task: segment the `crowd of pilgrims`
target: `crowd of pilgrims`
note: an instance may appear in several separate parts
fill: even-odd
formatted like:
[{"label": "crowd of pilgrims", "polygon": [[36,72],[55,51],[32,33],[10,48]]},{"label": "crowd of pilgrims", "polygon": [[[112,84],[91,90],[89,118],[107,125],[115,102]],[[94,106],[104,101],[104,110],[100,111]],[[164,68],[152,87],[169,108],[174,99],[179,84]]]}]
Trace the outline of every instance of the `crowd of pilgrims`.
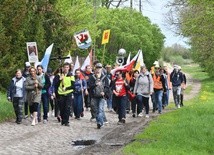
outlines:
[{"label": "crowd of pilgrims", "polygon": [[[133,117],[142,117],[149,118],[149,111],[156,112],[161,114],[163,110],[169,103],[169,96],[170,90],[172,90],[175,106],[179,109],[183,104],[183,92],[186,86],[186,78],[185,74],[181,72],[181,66],[174,65],[173,71],[170,73],[167,66],[160,67],[157,63],[149,72],[145,65],[141,66],[139,70],[133,70],[126,72],[117,68],[113,74],[111,70],[118,67],[116,65],[113,67],[109,65],[104,66],[96,60],[91,67],[89,64],[84,71],[79,69],[73,70],[73,64],[65,63],[59,68],[54,71],[49,67],[45,73],[42,65],[38,65],[36,68],[32,67],[30,63],[26,61],[24,70],[18,69],[16,70],[15,75],[12,79],[7,92],[7,99],[13,103],[17,124],[21,124],[22,120],[30,116],[32,120],[31,126],[35,126],[39,122],[43,121],[44,124],[48,123],[49,110],[63,126],[69,126],[69,117],[73,117],[79,121],[84,115],[84,111],[90,111],[91,115],[90,121],[96,120],[97,128],[100,129],[107,121],[104,109],[107,104],[108,111],[118,115],[118,125],[126,123],[126,114],[131,112]],[[150,107],[149,101],[150,97],[153,105]]]}]

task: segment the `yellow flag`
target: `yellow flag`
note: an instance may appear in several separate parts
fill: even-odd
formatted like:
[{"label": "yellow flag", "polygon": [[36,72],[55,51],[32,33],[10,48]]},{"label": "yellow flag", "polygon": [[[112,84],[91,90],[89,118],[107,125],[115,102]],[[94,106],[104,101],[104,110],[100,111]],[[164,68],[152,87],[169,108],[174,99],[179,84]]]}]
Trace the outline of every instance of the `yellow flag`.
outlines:
[{"label": "yellow flag", "polygon": [[104,30],[102,38],[102,44],[105,44],[109,42],[110,30],[109,28],[108,30]]}]

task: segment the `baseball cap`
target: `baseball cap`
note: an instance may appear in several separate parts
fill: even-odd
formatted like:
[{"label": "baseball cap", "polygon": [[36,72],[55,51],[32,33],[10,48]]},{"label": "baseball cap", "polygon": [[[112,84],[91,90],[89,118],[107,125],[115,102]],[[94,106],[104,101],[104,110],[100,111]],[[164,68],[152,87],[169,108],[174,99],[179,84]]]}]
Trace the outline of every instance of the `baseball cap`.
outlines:
[{"label": "baseball cap", "polygon": [[95,67],[98,68],[102,68],[102,64],[101,63],[97,63]]},{"label": "baseball cap", "polygon": [[25,66],[27,67],[31,67],[31,66],[30,62],[25,62]]}]

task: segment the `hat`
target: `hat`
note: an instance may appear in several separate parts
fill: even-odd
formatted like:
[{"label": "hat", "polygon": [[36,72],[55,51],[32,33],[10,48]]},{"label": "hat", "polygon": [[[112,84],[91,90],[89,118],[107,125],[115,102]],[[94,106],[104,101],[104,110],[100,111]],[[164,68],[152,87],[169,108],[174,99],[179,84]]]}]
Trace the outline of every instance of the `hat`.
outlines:
[{"label": "hat", "polygon": [[160,62],[156,61],[152,64],[157,65],[159,65],[159,63]]},{"label": "hat", "polygon": [[101,63],[97,63],[95,67],[96,68],[102,68],[102,64]]},{"label": "hat", "polygon": [[159,64],[157,64],[156,63],[155,68],[160,68]]},{"label": "hat", "polygon": [[146,65],[144,64],[139,67],[143,68],[146,68]]},{"label": "hat", "polygon": [[111,68],[111,65],[107,64],[109,65],[106,65],[106,68]]},{"label": "hat", "polygon": [[25,62],[25,66],[28,67],[32,66],[31,65],[30,62]]},{"label": "hat", "polygon": [[176,69],[174,68],[178,69],[179,66],[178,65],[174,65],[173,68]]},{"label": "hat", "polygon": [[181,70],[181,66],[178,66],[178,69]]}]

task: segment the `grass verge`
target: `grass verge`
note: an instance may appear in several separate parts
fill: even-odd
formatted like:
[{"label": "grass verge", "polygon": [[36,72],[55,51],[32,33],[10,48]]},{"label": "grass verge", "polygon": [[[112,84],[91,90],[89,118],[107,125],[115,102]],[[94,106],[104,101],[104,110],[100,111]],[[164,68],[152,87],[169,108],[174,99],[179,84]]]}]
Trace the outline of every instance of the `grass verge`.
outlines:
[{"label": "grass verge", "polygon": [[5,93],[1,93],[0,91],[0,123],[6,120],[10,119],[14,117],[14,112],[12,103],[7,101],[6,96],[6,94]]},{"label": "grass verge", "polygon": [[177,154],[182,155],[205,155],[214,154],[214,126],[212,121],[214,120],[214,106],[213,102],[214,98],[214,80],[210,78],[196,65],[189,66],[183,67],[184,70],[192,75],[192,77],[196,79],[201,80],[202,84],[202,88],[200,94],[192,100],[185,102],[185,107],[162,115],[150,123],[148,127],[141,133],[135,136],[135,141],[126,146],[123,150],[123,154],[144,155],[142,154],[153,155],[159,155],[166,154],[173,155]]}]

